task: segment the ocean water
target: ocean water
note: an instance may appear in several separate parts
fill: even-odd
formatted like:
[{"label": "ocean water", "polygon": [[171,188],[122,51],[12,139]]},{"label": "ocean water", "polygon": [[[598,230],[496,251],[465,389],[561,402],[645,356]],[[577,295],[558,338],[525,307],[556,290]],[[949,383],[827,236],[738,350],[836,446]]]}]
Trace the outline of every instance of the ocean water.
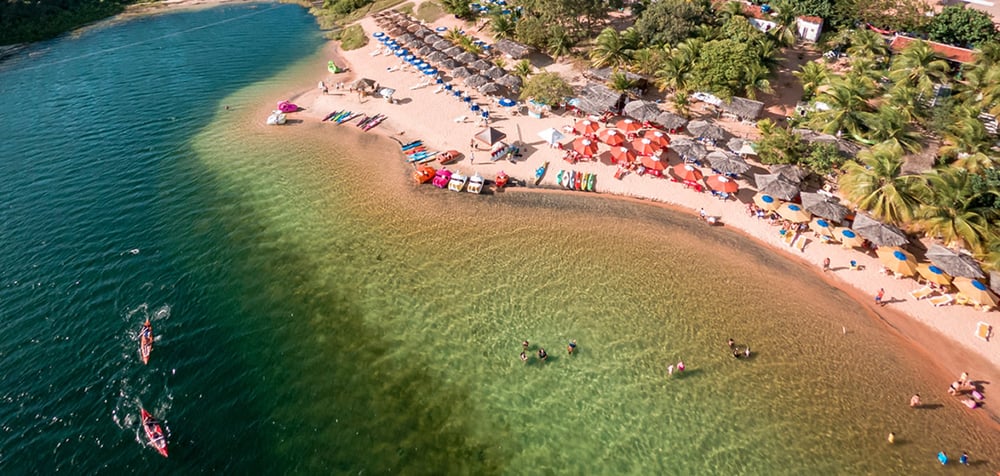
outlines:
[{"label": "ocean water", "polygon": [[[265,127],[259,111],[324,73],[320,33],[304,9],[261,3],[161,15],[115,24],[37,46],[31,57],[0,65],[0,131],[0,362],[0,474],[162,472],[256,474],[924,474],[937,469],[936,452],[968,452],[982,474],[1000,467],[1000,435],[973,418],[927,376],[927,363],[859,305],[821,281],[811,269],[777,256],[728,229],[701,227],[693,217],[648,205],[564,193],[457,194],[412,184],[391,140],[308,121],[284,127]],[[172,456],[165,460],[145,444],[137,420],[140,405],[165,421]],[[158,337],[148,366],[139,362],[134,335],[148,316]],[[752,346],[755,358],[736,361],[724,343],[729,336]],[[549,351],[548,361],[518,359],[524,339]],[[913,411],[906,403],[916,391],[931,408]],[[668,377],[667,365],[683,360],[688,369]],[[565,349],[571,338],[580,345],[572,356]]]}]

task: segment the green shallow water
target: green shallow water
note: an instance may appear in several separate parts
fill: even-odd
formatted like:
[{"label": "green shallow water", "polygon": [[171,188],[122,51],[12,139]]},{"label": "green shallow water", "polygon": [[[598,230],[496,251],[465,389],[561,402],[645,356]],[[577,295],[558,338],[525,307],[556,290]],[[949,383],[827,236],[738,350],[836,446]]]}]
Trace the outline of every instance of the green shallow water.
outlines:
[{"label": "green shallow water", "polygon": [[[848,297],[823,283],[810,269],[779,257],[727,229],[704,229],[694,218],[645,205],[580,195],[508,193],[479,197],[412,185],[393,142],[311,122],[269,129],[253,111],[284,97],[300,83],[309,89],[323,69],[313,22],[297,7],[239,6],[151,18],[106,28],[83,42],[55,42],[48,53],[58,60],[178,30],[203,32],[170,40],[181,65],[168,76],[140,60],[157,52],[131,49],[91,56],[99,68],[64,60],[66,77],[131,68],[133,74],[160,80],[160,92],[137,91],[127,81],[89,90],[87,101],[147,111],[137,122],[96,127],[83,121],[57,120],[60,107],[79,107],[83,93],[48,92],[40,72],[17,64],[0,73],[6,99],[50,95],[51,113],[38,131],[18,129],[10,116],[0,116],[15,139],[5,143],[2,180],[4,232],[0,353],[5,359],[0,414],[0,472],[7,474],[63,472],[112,473],[147,471],[254,474],[926,474],[939,469],[935,453],[968,451],[983,474],[1000,467],[1000,434],[979,427],[925,375],[925,363]],[[167,423],[172,455],[165,461],[143,445],[134,417],[140,405],[154,410]],[[149,366],[136,365],[133,332],[147,314],[160,335]],[[549,361],[522,364],[518,358],[524,338],[549,350]],[[757,355],[749,361],[733,359],[724,343],[731,336],[752,346]],[[914,391],[942,407],[915,412],[905,405]],[[668,378],[665,367],[682,359],[688,370]],[[73,127],[82,131],[57,142],[57,131]],[[572,357],[564,349],[571,338],[580,344]],[[895,446],[884,441],[889,430],[898,434]],[[59,145],[34,154],[37,144]]]}]

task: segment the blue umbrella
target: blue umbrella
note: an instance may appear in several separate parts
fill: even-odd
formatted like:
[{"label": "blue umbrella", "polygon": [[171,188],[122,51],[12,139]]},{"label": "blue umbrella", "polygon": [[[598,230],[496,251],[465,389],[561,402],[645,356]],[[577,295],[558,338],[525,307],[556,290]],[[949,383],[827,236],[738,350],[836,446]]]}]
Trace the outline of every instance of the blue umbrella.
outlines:
[{"label": "blue umbrella", "polygon": [[394,54],[399,57],[403,57],[410,54],[408,50],[404,48],[399,48],[401,49],[396,50]]},{"label": "blue umbrella", "polygon": [[408,62],[412,62],[417,58],[412,54],[410,54],[405,56],[402,58]]},{"label": "blue umbrella", "polygon": [[415,64],[416,65],[418,69],[424,69],[431,65],[429,65],[429,64],[422,60],[421,61]]},{"label": "blue umbrella", "polygon": [[453,85],[449,83],[444,85],[444,89],[449,91],[453,89]]},{"label": "blue umbrella", "polygon": [[438,70],[434,68],[428,68],[423,70],[423,74],[431,76],[438,74]]},{"label": "blue umbrella", "polygon": [[988,289],[983,283],[977,280],[972,280],[971,282],[972,286],[981,291],[987,291]]},{"label": "blue umbrella", "polygon": [[462,100],[466,102],[471,102],[471,97],[467,95],[466,95],[462,97]]},{"label": "blue umbrella", "polygon": [[937,267],[937,266],[932,265],[928,267],[928,270],[932,273],[936,275],[941,275],[945,274],[943,270]]},{"label": "blue umbrella", "polygon": [[480,110],[480,106],[477,104],[473,104],[470,106],[470,110],[473,111],[478,111]]},{"label": "blue umbrella", "polygon": [[459,90],[456,89],[453,91],[453,95],[456,97],[460,97],[462,94],[463,93]]},{"label": "blue umbrella", "polygon": [[842,235],[848,238],[856,238],[857,236],[852,230],[848,230],[846,229],[841,231]]},{"label": "blue umbrella", "polygon": [[817,223],[820,227],[827,228],[831,225],[825,220],[821,219],[820,219],[818,221],[817,219]]},{"label": "blue umbrella", "polygon": [[444,83],[444,82],[443,78],[439,77],[437,77],[435,81],[436,84],[440,84]]},{"label": "blue umbrella", "polygon": [[500,106],[507,107],[511,107],[517,104],[514,100],[507,98],[501,98],[498,102]]}]

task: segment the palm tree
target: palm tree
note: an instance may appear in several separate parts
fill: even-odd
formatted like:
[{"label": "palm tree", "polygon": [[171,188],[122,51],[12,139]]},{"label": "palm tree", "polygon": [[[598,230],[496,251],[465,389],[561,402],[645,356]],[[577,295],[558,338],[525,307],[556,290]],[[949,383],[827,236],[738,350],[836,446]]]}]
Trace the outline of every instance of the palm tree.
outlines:
[{"label": "palm tree", "polygon": [[617,71],[610,75],[607,85],[611,90],[621,93],[627,93],[635,87],[635,81],[631,80],[625,72]]},{"label": "palm tree", "polygon": [[570,51],[574,43],[572,38],[565,28],[559,25],[555,25],[549,29],[549,36],[547,42],[547,51],[553,58],[557,60],[561,57],[567,55]]},{"label": "palm tree", "polygon": [[920,203],[918,199],[922,184],[921,177],[916,175],[902,175],[902,149],[897,146],[889,144],[877,146],[859,153],[858,158],[861,162],[849,161],[844,166],[845,174],[840,177],[839,185],[846,198],[855,203],[862,209],[869,211],[875,216],[893,223],[902,224],[911,221]]},{"label": "palm tree", "polygon": [[825,89],[818,94],[816,100],[827,105],[829,109],[820,111],[812,115],[810,122],[814,127],[823,132],[840,136],[845,132],[855,137],[862,137],[861,133],[865,123],[869,118],[872,108],[868,101],[872,93],[872,88],[865,81],[849,76],[833,80],[829,88]]},{"label": "palm tree", "polygon": [[928,112],[925,102],[920,100],[921,96],[917,89],[906,84],[894,84],[886,93],[883,97],[885,101],[882,105],[882,109],[888,107],[893,109],[897,112],[902,115],[907,122],[915,121],[925,117]]},{"label": "palm tree", "polygon": [[879,109],[877,113],[867,116],[868,138],[873,141],[891,145],[911,153],[919,151],[922,147],[921,135],[911,127],[906,115],[902,112],[894,108],[883,107]]},{"label": "palm tree", "polygon": [[682,56],[675,54],[666,60],[654,74],[657,79],[657,84],[661,91],[670,89],[674,91],[687,89],[688,81],[692,67],[692,64],[684,61]]},{"label": "palm tree", "polygon": [[[980,154],[984,155],[990,152],[992,141],[982,122],[976,116],[977,106],[959,106],[954,109],[952,119],[942,133],[942,144],[938,152],[940,156],[948,160],[956,159],[960,157]],[[978,170],[969,170],[974,173]]]},{"label": "palm tree", "polygon": [[649,76],[653,76],[663,63],[669,50],[666,48],[652,47],[654,48],[643,48],[634,52],[630,66],[632,70],[638,74]]},{"label": "palm tree", "polygon": [[905,48],[901,54],[895,56],[888,77],[897,84],[906,84],[916,88],[922,94],[928,97],[934,94],[934,84],[942,84],[948,80],[949,65],[944,61],[938,58],[929,44],[923,41],[915,41]]},{"label": "palm tree", "polygon": [[685,90],[677,90],[672,97],[672,104],[676,112],[686,118],[690,117],[690,100],[689,93]]},{"label": "palm tree", "polygon": [[873,31],[865,29],[855,30],[850,34],[850,45],[847,49],[848,55],[854,57],[865,57],[875,59],[883,58],[887,56],[888,52],[888,48],[884,40],[881,35]]},{"label": "palm tree", "polygon": [[757,97],[757,92],[772,93],[773,89],[768,78],[771,72],[765,67],[759,64],[755,64],[748,67],[744,72],[743,77],[744,83],[743,87],[745,96],[749,99],[755,100]]},{"label": "palm tree", "polygon": [[598,36],[590,55],[592,66],[596,68],[611,67],[617,70],[627,65],[630,60],[635,49],[635,44],[630,42],[630,36],[621,34],[613,28],[609,27],[603,30]]},{"label": "palm tree", "polygon": [[495,13],[490,20],[490,27],[496,39],[502,39],[511,38],[514,34],[516,27],[516,22],[513,21],[510,15],[506,15],[499,13]]},{"label": "palm tree", "polygon": [[823,63],[811,61],[802,65],[801,70],[791,73],[801,81],[803,88],[803,100],[807,101],[814,97],[820,87],[829,84],[831,76],[831,70]]},{"label": "palm tree", "polygon": [[528,78],[534,72],[533,67],[528,59],[523,59],[514,64],[512,71],[512,74],[519,77],[523,80]]},{"label": "palm tree", "polygon": [[716,16],[718,24],[723,24],[731,18],[735,16],[744,16],[744,3],[734,0],[733,0],[728,2],[727,2],[720,8],[716,11]]},{"label": "palm tree", "polygon": [[[998,217],[997,212],[994,208],[981,206],[992,201],[982,200],[982,193],[974,192],[970,182],[972,175],[968,171],[948,167],[931,172],[924,175],[928,185],[925,190],[924,204],[918,209],[916,217],[918,226],[931,236],[939,236],[946,242],[959,241],[976,253],[984,252],[990,235],[990,222]],[[997,190],[990,190],[984,193],[998,196]]]},{"label": "palm tree", "polygon": [[797,41],[796,32],[796,14],[794,8],[787,1],[780,1],[772,4],[777,14],[771,18],[776,23],[775,27],[770,29],[767,33],[781,45],[787,47],[794,45]]},{"label": "palm tree", "polygon": [[449,30],[444,34],[444,38],[452,42],[453,43],[458,44],[463,37],[465,37],[463,31],[460,27],[456,26]]}]

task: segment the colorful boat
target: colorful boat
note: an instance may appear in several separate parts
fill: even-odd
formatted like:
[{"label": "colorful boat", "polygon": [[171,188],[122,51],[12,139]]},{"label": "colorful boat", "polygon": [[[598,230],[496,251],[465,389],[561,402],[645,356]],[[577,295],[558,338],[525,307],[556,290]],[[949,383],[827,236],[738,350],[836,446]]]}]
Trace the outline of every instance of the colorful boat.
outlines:
[{"label": "colorful boat", "polygon": [[437,170],[433,179],[432,183],[435,187],[443,189],[449,186],[450,181],[452,176],[452,172],[447,169],[444,168]]},{"label": "colorful boat", "polygon": [[457,150],[449,150],[441,154],[440,154],[438,158],[439,162],[443,165],[448,164],[457,160],[461,155]]},{"label": "colorful boat", "polygon": [[573,189],[576,190],[580,190],[583,180],[584,174],[582,173],[577,173],[574,179]]},{"label": "colorful boat", "polygon": [[547,170],[549,163],[547,160],[546,162],[535,170],[535,185],[538,185],[543,178]]},{"label": "colorful boat", "polygon": [[334,117],[342,112],[341,110],[337,110],[332,112],[331,113],[324,117],[322,121],[328,121],[332,119]]},{"label": "colorful boat", "polygon": [[423,142],[421,140],[417,140],[406,144],[405,144],[401,146],[401,150],[406,151],[413,148],[420,146]]},{"label": "colorful boat", "polygon": [[277,103],[277,109],[284,113],[297,112],[300,108],[295,104],[288,101],[281,101]]},{"label": "colorful boat", "polygon": [[509,181],[509,177],[504,171],[500,171],[497,175],[495,180],[496,186],[498,189],[506,186]]},{"label": "colorful boat", "polygon": [[364,131],[368,131],[375,127],[385,120],[387,116],[381,114],[376,116],[373,120],[367,123],[363,128]]},{"label": "colorful boat", "polygon": [[336,65],[334,61],[332,61],[332,60],[328,62],[328,71],[335,74],[340,73],[342,70]]},{"label": "colorful boat", "polygon": [[563,177],[565,172],[564,170],[560,170],[556,178],[556,183],[560,185],[563,183]]},{"label": "colorful boat", "polygon": [[162,456],[167,457],[168,453],[166,437],[158,420],[152,417],[145,409],[141,408],[141,419],[142,425],[150,445],[154,447]]},{"label": "colorful boat", "polygon": [[468,177],[460,173],[453,173],[450,180],[448,185],[448,189],[452,191],[458,192],[462,191],[468,181]]},{"label": "colorful boat", "polygon": [[153,333],[149,319],[147,318],[139,334],[139,350],[141,358],[144,364],[148,364],[148,362],[153,345],[154,338]]},{"label": "colorful boat", "polygon": [[287,122],[287,118],[285,114],[278,110],[274,110],[271,114],[267,119],[266,122],[267,125],[283,125]]},{"label": "colorful boat", "polygon": [[436,171],[433,167],[426,165],[419,165],[413,174],[415,181],[419,184],[430,182],[435,177]]},{"label": "colorful boat", "polygon": [[477,171],[473,176],[469,178],[467,187],[465,191],[476,194],[481,194],[485,180]]},{"label": "colorful boat", "polygon": [[596,174],[590,174],[587,181],[587,191],[594,191],[595,186],[596,182]]}]

